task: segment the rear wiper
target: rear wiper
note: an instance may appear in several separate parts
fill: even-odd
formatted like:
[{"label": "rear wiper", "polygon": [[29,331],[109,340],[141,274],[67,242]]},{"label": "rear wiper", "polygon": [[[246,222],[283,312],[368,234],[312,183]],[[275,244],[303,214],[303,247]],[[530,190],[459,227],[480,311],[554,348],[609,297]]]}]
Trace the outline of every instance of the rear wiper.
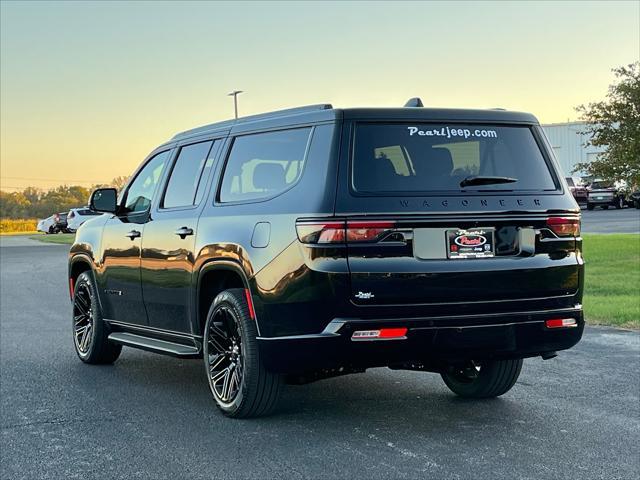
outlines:
[{"label": "rear wiper", "polygon": [[509,177],[495,176],[472,176],[467,177],[460,182],[460,187],[463,187],[477,185],[485,185],[498,184],[518,182],[516,178]]}]

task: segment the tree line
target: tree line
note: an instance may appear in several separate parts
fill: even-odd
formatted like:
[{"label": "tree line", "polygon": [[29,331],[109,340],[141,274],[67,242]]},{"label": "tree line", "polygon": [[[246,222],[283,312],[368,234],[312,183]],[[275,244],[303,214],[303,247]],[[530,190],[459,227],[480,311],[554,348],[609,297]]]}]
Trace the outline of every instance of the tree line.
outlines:
[{"label": "tree line", "polygon": [[0,191],[0,217],[16,219],[29,218],[44,218],[54,213],[65,212],[73,208],[82,207],[88,204],[90,194],[95,188],[111,186],[119,190],[126,184],[127,177],[117,177],[107,184],[98,184],[88,188],[76,185],[66,186],[60,186],[47,190],[32,187],[28,187],[21,191],[11,192]]}]

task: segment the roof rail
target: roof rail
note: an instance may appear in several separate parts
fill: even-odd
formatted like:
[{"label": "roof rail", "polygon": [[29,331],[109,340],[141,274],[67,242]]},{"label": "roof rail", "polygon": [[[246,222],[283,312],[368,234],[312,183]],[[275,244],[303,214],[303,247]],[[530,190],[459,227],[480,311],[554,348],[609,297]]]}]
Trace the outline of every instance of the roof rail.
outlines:
[{"label": "roof rail", "polygon": [[206,125],[178,133],[171,140],[175,140],[193,135],[199,133],[204,133],[210,130],[230,127],[236,124],[265,119],[277,118],[292,115],[315,111],[328,110],[334,107],[330,104],[315,104],[312,105],[297,107],[259,114],[243,117],[233,120],[227,120]]},{"label": "roof rail", "polygon": [[241,123],[247,121],[252,121],[267,118],[275,118],[309,112],[323,110],[331,109],[334,107],[330,104],[315,104],[311,105],[291,108],[269,112],[238,118],[236,123]]}]

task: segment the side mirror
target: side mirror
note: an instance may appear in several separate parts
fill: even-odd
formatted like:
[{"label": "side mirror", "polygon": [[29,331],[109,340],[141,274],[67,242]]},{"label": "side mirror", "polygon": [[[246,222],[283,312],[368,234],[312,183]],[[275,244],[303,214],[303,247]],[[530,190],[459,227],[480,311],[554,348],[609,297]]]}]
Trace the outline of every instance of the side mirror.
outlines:
[{"label": "side mirror", "polygon": [[117,190],[114,188],[99,188],[94,191],[91,196],[89,205],[90,209],[97,212],[112,213],[117,213]]}]

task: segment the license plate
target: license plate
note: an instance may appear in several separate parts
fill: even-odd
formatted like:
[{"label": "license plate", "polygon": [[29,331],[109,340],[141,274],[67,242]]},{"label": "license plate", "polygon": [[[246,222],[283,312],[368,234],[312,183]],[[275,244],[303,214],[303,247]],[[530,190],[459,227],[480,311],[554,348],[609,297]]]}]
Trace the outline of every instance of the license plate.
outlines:
[{"label": "license plate", "polygon": [[495,229],[491,228],[478,228],[467,230],[463,229],[447,230],[447,254],[449,259],[491,258],[495,255],[494,237]]}]

